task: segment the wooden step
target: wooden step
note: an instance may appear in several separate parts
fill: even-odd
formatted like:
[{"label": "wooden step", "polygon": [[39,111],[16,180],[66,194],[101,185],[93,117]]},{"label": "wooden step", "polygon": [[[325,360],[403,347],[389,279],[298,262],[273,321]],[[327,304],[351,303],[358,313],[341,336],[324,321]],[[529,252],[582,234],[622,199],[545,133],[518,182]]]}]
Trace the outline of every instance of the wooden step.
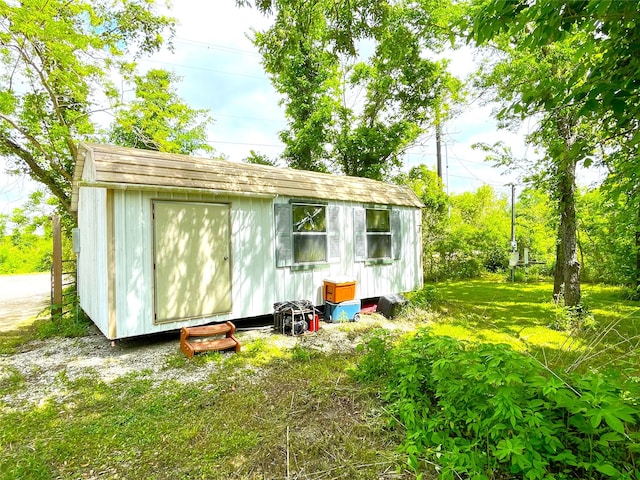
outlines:
[{"label": "wooden step", "polygon": [[[182,327],[181,331],[180,348],[188,358],[192,358],[195,353],[207,351],[219,351],[228,350],[233,348],[238,353],[241,348],[240,342],[234,337],[235,329],[235,325],[229,321],[225,323],[213,325],[194,327]],[[197,337],[201,339],[188,341],[192,337]]]}]

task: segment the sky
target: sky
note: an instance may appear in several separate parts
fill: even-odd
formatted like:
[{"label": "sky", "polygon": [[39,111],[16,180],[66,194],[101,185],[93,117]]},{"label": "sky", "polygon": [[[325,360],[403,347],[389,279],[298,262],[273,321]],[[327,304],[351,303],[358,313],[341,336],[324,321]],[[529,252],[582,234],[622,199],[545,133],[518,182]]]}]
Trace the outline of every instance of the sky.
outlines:
[{"label": "sky", "polygon": [[[248,37],[253,29],[267,29],[272,21],[249,8],[237,8],[234,0],[219,0],[215,2],[203,2],[199,0],[174,1],[170,14],[178,20],[173,52],[165,50],[139,61],[140,70],[163,68],[174,72],[183,79],[177,86],[179,96],[193,108],[210,110],[214,122],[208,133],[209,141],[216,151],[232,161],[240,161],[248,156],[251,149],[275,158],[284,149],[277,133],[286,127],[283,107],[279,105],[279,98],[262,68],[260,56]],[[535,155],[525,144],[523,132],[513,133],[498,130],[491,116],[491,107],[475,103],[465,107],[460,115],[448,122],[444,127],[443,161],[445,169],[445,184],[450,194],[471,191],[486,183],[493,186],[499,194],[507,194],[510,189],[506,185],[517,179],[484,162],[484,154],[471,148],[475,142],[493,143],[500,140],[511,146],[513,153],[519,157]],[[2,167],[0,181],[0,213],[10,213],[12,209],[22,204],[35,185],[26,179],[6,175]],[[424,144],[410,148],[405,156],[405,169],[420,164],[436,167],[436,149],[434,140]],[[472,71],[474,66],[472,54],[468,49],[451,53],[451,71],[462,78]],[[124,98],[134,93],[125,91]]]}]

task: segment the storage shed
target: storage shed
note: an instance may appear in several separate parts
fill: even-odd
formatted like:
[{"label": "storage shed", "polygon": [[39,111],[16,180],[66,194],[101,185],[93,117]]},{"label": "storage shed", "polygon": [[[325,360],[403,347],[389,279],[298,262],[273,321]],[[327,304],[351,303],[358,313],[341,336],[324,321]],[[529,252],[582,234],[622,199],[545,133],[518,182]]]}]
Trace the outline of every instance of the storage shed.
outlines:
[{"label": "storage shed", "polygon": [[80,144],[73,184],[72,209],[79,213],[75,244],[78,255],[78,290],[81,307],[110,340],[272,313],[274,302],[303,299],[322,305],[323,278],[340,275],[357,280],[356,298],[368,298],[420,288],[422,281],[421,254],[421,202],[410,189],[367,179],[357,178],[96,144]]}]

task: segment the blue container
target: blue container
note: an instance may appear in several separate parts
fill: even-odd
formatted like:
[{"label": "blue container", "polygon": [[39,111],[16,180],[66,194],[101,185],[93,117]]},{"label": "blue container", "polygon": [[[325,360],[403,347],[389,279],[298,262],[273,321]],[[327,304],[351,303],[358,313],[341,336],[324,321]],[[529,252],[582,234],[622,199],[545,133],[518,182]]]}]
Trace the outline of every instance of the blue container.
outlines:
[{"label": "blue container", "polygon": [[325,320],[334,323],[339,322],[354,321],[358,319],[359,313],[361,308],[361,304],[360,300],[351,300],[339,303],[325,302],[325,313],[324,311]]}]

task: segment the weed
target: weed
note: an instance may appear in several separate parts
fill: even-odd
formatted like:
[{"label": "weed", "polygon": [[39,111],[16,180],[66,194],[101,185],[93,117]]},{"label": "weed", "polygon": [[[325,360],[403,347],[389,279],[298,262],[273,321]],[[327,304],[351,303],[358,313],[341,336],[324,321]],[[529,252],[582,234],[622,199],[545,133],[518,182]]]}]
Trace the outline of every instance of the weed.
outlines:
[{"label": "weed", "polygon": [[20,390],[23,386],[25,382],[25,377],[17,369],[7,366],[3,366],[0,371],[0,391],[7,395]]},{"label": "weed", "polygon": [[[63,406],[49,401],[26,411],[1,411],[0,418],[3,426],[0,436],[0,478],[164,478],[285,478],[288,470],[292,478],[340,478],[344,479],[397,478],[395,472],[402,467],[395,449],[400,439],[396,432],[383,428],[379,409],[369,413],[376,408],[376,398],[353,382],[345,372],[356,363],[353,354],[325,354],[300,347],[292,355],[294,361],[281,361],[281,351],[261,341],[248,342],[246,364],[251,365],[258,357],[253,344],[261,345],[273,353],[260,369],[254,371],[236,366],[228,373],[239,376],[231,381],[229,375],[213,375],[204,383],[155,382],[143,373],[131,374],[108,383],[92,375],[71,379],[63,372],[56,378],[71,394]],[[238,355],[223,356],[227,369]],[[174,368],[190,368],[182,364]]]},{"label": "weed", "polygon": [[556,306],[555,313],[555,317],[549,325],[552,330],[567,331],[577,333],[593,330],[596,328],[596,322],[594,317],[587,306],[583,304],[571,307],[564,306],[560,303]]},{"label": "weed", "polygon": [[426,285],[422,289],[415,291],[411,292],[406,296],[410,300],[411,304],[418,308],[426,310],[430,309],[433,304],[439,299],[439,295],[437,289],[435,285]]},{"label": "weed", "polygon": [[490,478],[496,475],[515,476],[531,479],[564,478],[637,478],[636,465],[640,434],[635,426],[640,418],[640,408],[634,403],[639,391],[629,394],[617,378],[606,378],[601,375],[583,375],[561,379],[534,360],[504,345],[472,344],[445,337],[437,337],[427,330],[422,330],[415,336],[391,348],[376,335],[371,339],[359,367],[361,379],[386,379],[386,396],[392,416],[407,430],[403,449],[410,465],[417,473],[433,462],[441,464],[443,478],[466,476],[474,478]]}]

